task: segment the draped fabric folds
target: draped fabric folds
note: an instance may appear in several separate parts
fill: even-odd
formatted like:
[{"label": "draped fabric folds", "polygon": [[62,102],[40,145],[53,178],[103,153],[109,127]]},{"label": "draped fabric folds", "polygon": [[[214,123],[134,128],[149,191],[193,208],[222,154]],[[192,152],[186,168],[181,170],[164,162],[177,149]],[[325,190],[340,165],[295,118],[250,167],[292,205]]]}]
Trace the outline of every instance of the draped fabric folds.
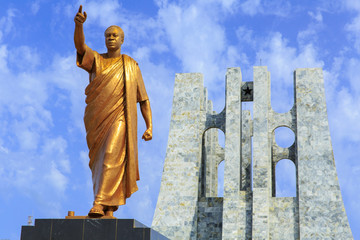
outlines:
[{"label": "draped fabric folds", "polygon": [[77,65],[89,72],[90,83],[85,90],[87,105],[85,111],[84,119],[87,136],[87,142],[89,149],[89,164],[92,174],[95,202],[107,206],[116,206],[125,204],[127,198],[138,189],[136,182],[139,178],[137,142],[137,107],[136,103],[147,100],[148,98],[138,64],[133,59],[126,55],[122,55],[117,58],[106,58],[106,54],[99,54],[88,47],[83,56],[78,54],[77,59]]}]

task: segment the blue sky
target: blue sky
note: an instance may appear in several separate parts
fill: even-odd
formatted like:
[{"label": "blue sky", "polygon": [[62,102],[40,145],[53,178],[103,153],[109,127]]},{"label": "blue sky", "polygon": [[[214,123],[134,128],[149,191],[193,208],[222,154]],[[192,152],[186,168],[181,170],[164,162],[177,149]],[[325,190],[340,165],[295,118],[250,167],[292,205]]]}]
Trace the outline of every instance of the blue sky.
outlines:
[{"label": "blue sky", "polygon": [[[125,41],[121,51],[138,60],[152,105],[154,126],[153,140],[149,142],[139,142],[140,188],[116,214],[117,218],[134,218],[150,226],[160,186],[162,168],[165,156],[171,109],[175,73],[188,72],[203,72],[204,81],[216,111],[221,111],[224,105],[225,75],[227,67],[241,67],[244,81],[252,81],[252,66],[257,65],[266,65],[271,73],[273,109],[279,112],[287,112],[293,104],[293,70],[303,67],[322,67],[324,72],[329,121],[338,175],[346,210],[355,240],[360,238],[360,122],[360,1],[356,0],[296,0],[292,1],[276,0],[194,0],[190,1],[144,0],[135,1],[127,0],[84,1],[18,0],[8,1],[2,0],[0,11],[0,204],[0,239],[19,239],[21,226],[26,224],[28,215],[37,218],[63,218],[69,209],[75,211],[76,215],[86,215],[93,201],[91,175],[88,165],[87,149],[83,121],[85,90],[88,79],[87,73],[76,67],[73,39],[74,24],[73,19],[81,3],[88,16],[84,26],[87,45],[100,52],[106,52],[103,33],[107,26],[117,24],[125,30]],[[139,138],[145,129],[143,121],[139,117]]]}]

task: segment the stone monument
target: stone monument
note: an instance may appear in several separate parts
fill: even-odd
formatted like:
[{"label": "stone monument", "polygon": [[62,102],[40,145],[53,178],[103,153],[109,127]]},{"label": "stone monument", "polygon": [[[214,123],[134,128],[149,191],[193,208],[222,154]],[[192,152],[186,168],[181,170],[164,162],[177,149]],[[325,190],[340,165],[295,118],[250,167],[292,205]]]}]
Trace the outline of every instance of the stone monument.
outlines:
[{"label": "stone monument", "polygon": [[[203,86],[203,76],[198,73],[176,74],[172,113],[166,156],[160,191],[152,224],[152,228],[170,239],[328,239],[353,239],[344,207],[337,177],[328,124],[322,69],[316,68],[295,69],[294,78],[294,105],[288,113],[278,113],[272,110],[270,102],[270,74],[265,67],[254,67],[254,82],[242,82],[241,68],[229,68],[226,75],[226,97],[224,110],[218,114],[212,110],[212,102],[207,99],[207,90]],[[276,164],[283,159],[289,159],[294,163],[296,170],[296,197],[276,197],[275,172]],[[280,147],[275,143],[274,132],[277,127],[287,127],[295,133],[295,143],[287,148]],[[217,167],[221,161],[225,161],[224,170],[224,197],[217,197]],[[225,148],[219,147],[216,128],[225,132]],[[253,118],[249,112],[241,110],[243,101],[253,101]]]}]

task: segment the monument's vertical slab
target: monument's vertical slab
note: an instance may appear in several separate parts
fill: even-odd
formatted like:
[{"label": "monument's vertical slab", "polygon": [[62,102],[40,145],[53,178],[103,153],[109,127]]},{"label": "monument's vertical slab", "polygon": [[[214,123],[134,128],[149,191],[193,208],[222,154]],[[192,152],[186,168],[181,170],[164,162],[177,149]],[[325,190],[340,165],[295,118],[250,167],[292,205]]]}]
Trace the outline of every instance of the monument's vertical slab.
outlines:
[{"label": "monument's vertical slab", "polygon": [[153,228],[160,232],[164,235],[171,239],[196,239],[197,213],[197,208],[199,184],[199,173],[201,158],[203,126],[205,112],[203,103],[204,99],[203,78],[201,74],[191,73],[187,74],[176,74],[172,112],[166,157],[162,178],[162,183],[153,221]]},{"label": "monument's vertical slab", "polygon": [[241,103],[241,72],[240,68],[228,68],[226,76],[226,98],[225,105],[226,103],[225,142],[225,155],[224,178],[224,196],[223,219],[223,226],[222,239],[230,239],[239,238],[241,234],[240,229],[244,229],[244,228],[240,212],[240,208],[244,208],[245,203],[241,203],[240,189],[241,189],[241,123],[242,118]]},{"label": "monument's vertical slab", "polygon": [[254,95],[253,118],[253,208],[252,231],[252,239],[269,239],[269,200],[271,192],[271,155],[269,127],[269,112],[271,108],[270,103],[270,75],[266,67],[254,67]]},{"label": "monument's vertical slab", "polygon": [[352,239],[352,235],[348,222],[342,199],[336,171],[329,129],[322,69],[318,68],[311,68],[309,69],[297,69],[295,73],[296,100],[297,138],[297,151],[296,151],[298,167],[298,186],[300,239]]},{"label": "monument's vertical slab", "polygon": [[251,177],[252,171],[252,139],[251,141],[252,136],[253,128],[251,116],[251,112],[248,110],[243,110],[242,113],[242,121],[241,138],[242,136],[241,145],[241,155],[242,153],[241,162],[241,190],[251,192],[252,186],[252,175]]},{"label": "monument's vertical slab", "polygon": [[269,239],[286,240],[292,239],[296,240],[299,239],[298,218],[298,206],[296,197],[272,197],[270,204],[270,221],[269,228],[270,230],[269,235]]},{"label": "monument's vertical slab", "polygon": [[223,197],[209,197],[207,198],[203,197],[199,199],[198,206],[198,214],[197,237],[198,240],[207,240],[211,239],[213,240],[222,239],[222,229],[221,224],[222,226],[223,201]]},{"label": "monument's vertical slab", "polygon": [[250,111],[246,110],[242,110],[242,115],[241,143],[241,180],[240,203],[243,208],[239,208],[239,215],[241,220],[240,229],[240,239],[252,240],[252,203],[253,205],[252,196],[252,161],[252,139],[251,141],[253,131],[251,115]]}]

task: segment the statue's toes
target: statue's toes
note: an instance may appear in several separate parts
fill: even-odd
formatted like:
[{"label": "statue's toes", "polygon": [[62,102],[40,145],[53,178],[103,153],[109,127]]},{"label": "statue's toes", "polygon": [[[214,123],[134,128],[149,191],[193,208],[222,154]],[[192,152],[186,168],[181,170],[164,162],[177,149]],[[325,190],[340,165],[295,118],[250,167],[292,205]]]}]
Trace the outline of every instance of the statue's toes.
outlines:
[{"label": "statue's toes", "polygon": [[104,214],[103,207],[100,205],[95,205],[94,207],[93,205],[93,209],[92,207],[88,214],[88,216],[94,218],[98,218],[104,216]]}]

